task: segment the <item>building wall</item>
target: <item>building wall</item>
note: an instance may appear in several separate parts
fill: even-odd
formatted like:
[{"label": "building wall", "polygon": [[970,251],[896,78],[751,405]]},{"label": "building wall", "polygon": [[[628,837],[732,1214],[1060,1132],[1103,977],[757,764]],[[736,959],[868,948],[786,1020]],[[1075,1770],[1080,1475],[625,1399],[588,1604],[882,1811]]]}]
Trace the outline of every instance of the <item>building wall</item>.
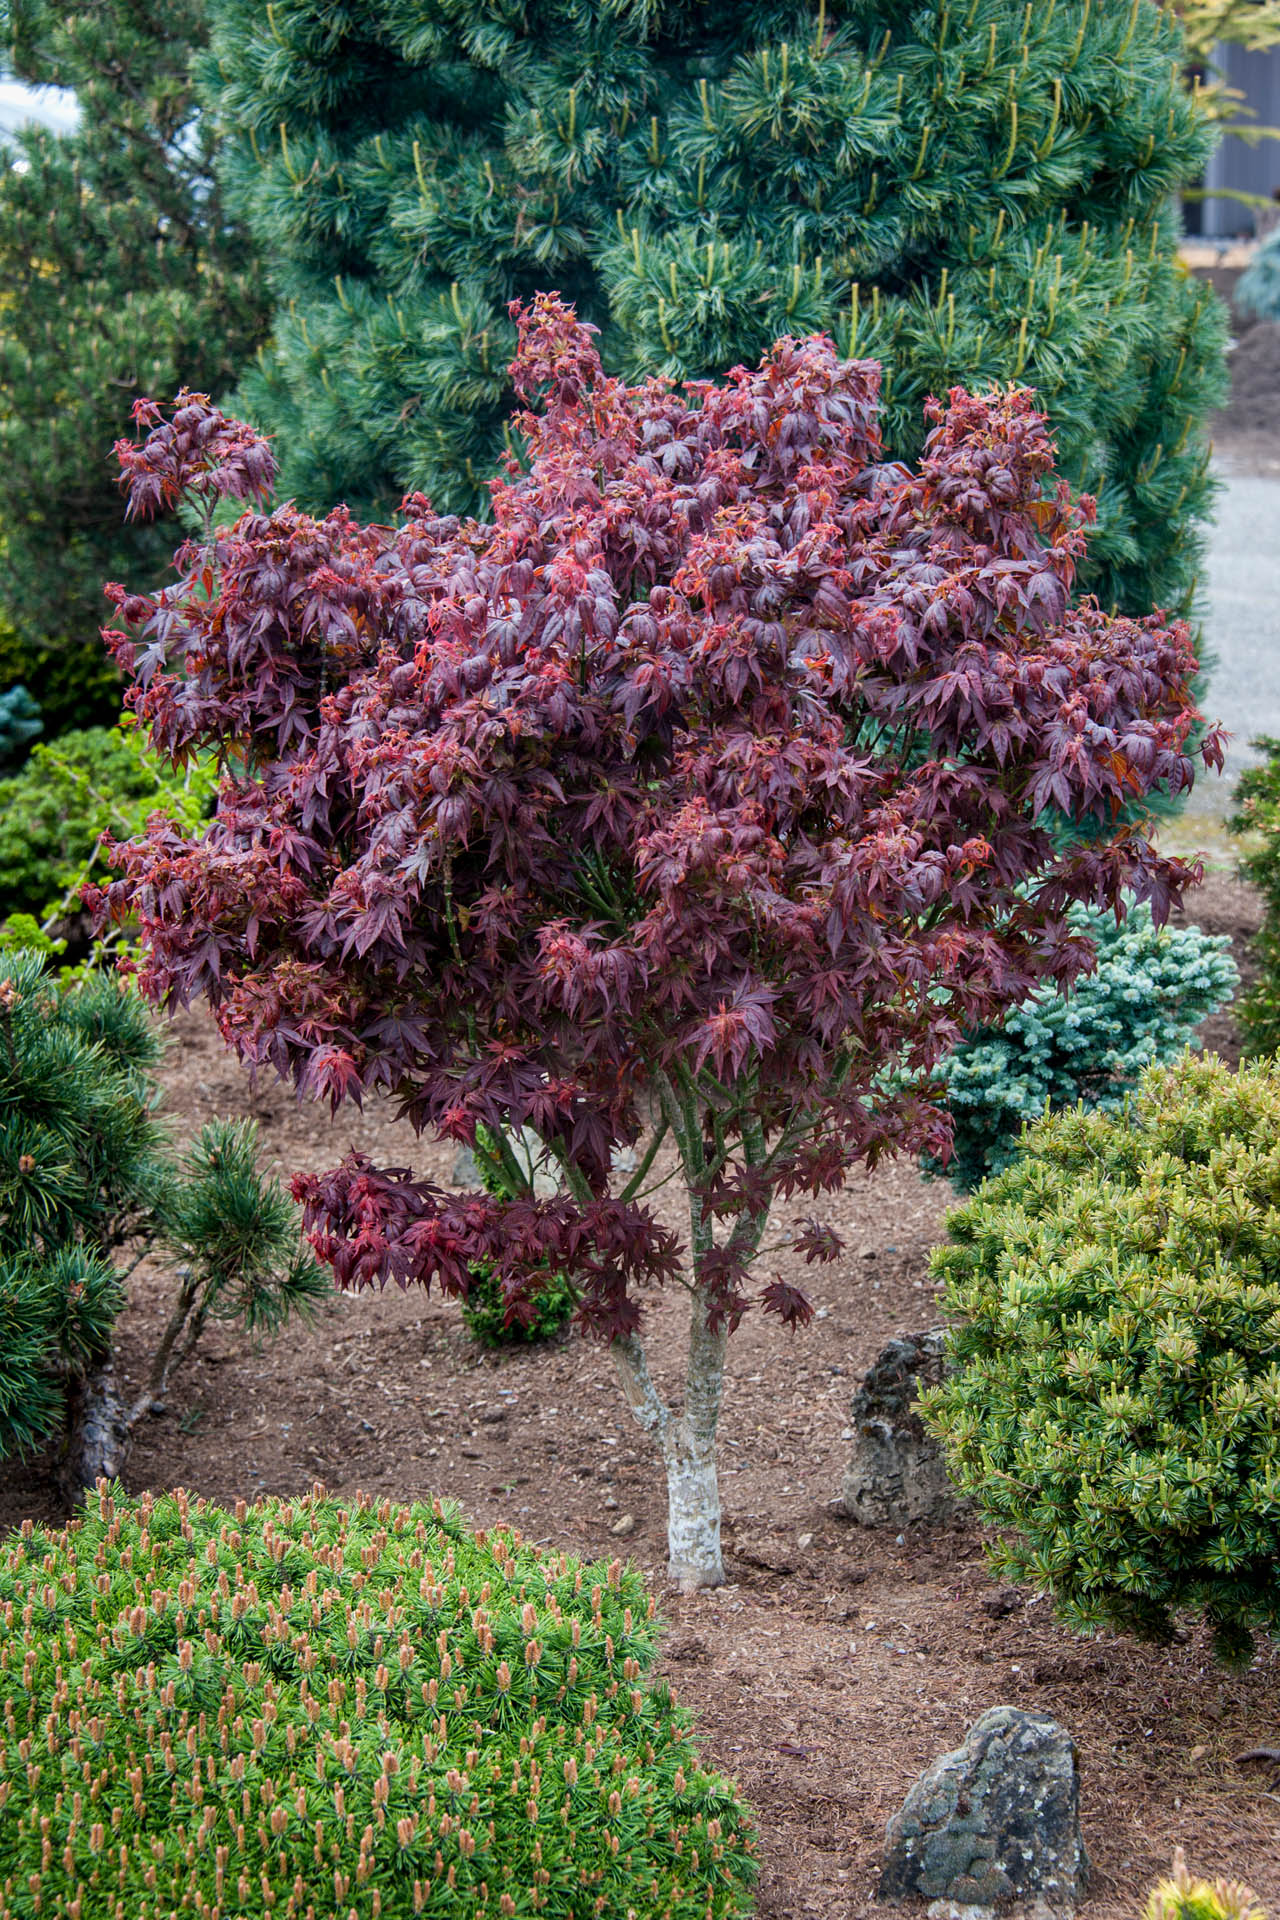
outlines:
[{"label": "building wall", "polygon": [[[1224,140],[1208,165],[1204,185],[1209,196],[1201,205],[1199,229],[1207,236],[1222,237],[1253,232],[1258,223],[1258,210],[1233,199],[1213,193],[1218,188],[1271,197],[1280,187],[1280,139],[1264,139],[1253,145],[1233,135]],[[1280,128],[1280,49],[1251,53],[1238,46],[1218,46],[1214,63],[1229,85],[1243,93],[1255,126]],[[1268,224],[1264,213],[1261,224]]]}]

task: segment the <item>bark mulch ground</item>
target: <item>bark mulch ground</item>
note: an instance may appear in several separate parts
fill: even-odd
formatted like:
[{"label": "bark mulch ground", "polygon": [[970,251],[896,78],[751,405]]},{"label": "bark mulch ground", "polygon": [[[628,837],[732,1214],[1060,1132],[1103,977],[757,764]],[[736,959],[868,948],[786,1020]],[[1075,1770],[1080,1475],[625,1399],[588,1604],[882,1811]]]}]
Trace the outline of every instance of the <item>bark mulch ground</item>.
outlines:
[{"label": "bark mulch ground", "polygon": [[[1280,1798],[1234,1759],[1246,1747],[1280,1744],[1280,1646],[1271,1645],[1240,1675],[1216,1669],[1199,1628],[1167,1650],[1107,1637],[1081,1641],[1055,1624],[1044,1601],[991,1583],[977,1526],[883,1534],[854,1528],[835,1507],[848,1447],[849,1396],[888,1338],[939,1322],[926,1255],[940,1236],[949,1190],[900,1163],[852,1181],[824,1210],[848,1244],[839,1266],[805,1271],[819,1316],[794,1337],[754,1316],[732,1340],[721,1446],[729,1586],[691,1598],[664,1591],[664,1500],[659,1467],[625,1413],[606,1352],[577,1340],[494,1359],[473,1347],[454,1304],[412,1293],[335,1299],[313,1330],[291,1330],[262,1350],[218,1327],[175,1383],[167,1411],[142,1430],[127,1472],[131,1490],[182,1485],[218,1499],[299,1492],[319,1480],[336,1492],[456,1498],[477,1525],[508,1520],[535,1537],[589,1557],[632,1554],[660,1591],[669,1628],[664,1666],[698,1719],[705,1754],[738,1781],[760,1820],[764,1920],[846,1920],[883,1913],[874,1892],[884,1826],[918,1772],[990,1706],[1006,1702],[1051,1713],[1071,1731],[1082,1757],[1082,1818],[1096,1871],[1087,1911],[1095,1920],[1135,1916],[1179,1843],[1197,1871],[1245,1877],[1280,1915]],[[164,1077],[170,1122],[180,1136],[215,1114],[253,1114],[281,1171],[332,1165],[350,1145],[447,1181],[453,1152],[415,1144],[384,1107],[330,1121],[265,1080],[255,1090],[202,1017],[178,1020]],[[158,1284],[140,1273],[120,1332],[126,1384],[140,1381],[166,1309]],[[1253,894],[1226,876],[1211,876],[1188,916],[1242,944],[1258,920]],[[52,1474],[42,1462],[3,1473],[0,1526],[60,1516]],[[681,1336],[679,1300],[657,1298],[648,1323],[658,1374],[673,1380]],[[1220,1016],[1203,1038],[1230,1058],[1235,1048],[1229,1016]]]}]

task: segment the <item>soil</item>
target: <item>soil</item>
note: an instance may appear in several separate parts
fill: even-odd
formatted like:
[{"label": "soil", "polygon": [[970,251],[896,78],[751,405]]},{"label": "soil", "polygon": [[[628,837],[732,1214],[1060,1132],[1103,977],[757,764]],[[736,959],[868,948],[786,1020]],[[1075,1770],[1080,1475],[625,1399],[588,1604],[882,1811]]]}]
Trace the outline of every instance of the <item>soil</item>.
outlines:
[{"label": "soil", "polygon": [[1230,393],[1227,405],[1210,419],[1210,428],[1215,454],[1222,464],[1236,471],[1272,474],[1280,472],[1280,324],[1231,308],[1231,332],[1235,343],[1229,355]]},{"label": "soil", "polygon": [[[491,1357],[471,1344],[455,1304],[415,1293],[336,1298],[313,1329],[294,1328],[259,1350],[229,1327],[215,1327],[175,1384],[168,1409],[141,1430],[126,1477],[132,1491],[183,1485],[219,1500],[296,1492],[319,1480],[335,1491],[457,1498],[476,1524],[512,1521],[527,1534],[589,1557],[629,1552],[652,1578],[668,1622],[664,1667],[697,1717],[705,1755],[737,1780],[760,1820],[763,1920],[844,1920],[887,1914],[874,1897],[884,1825],[920,1771],[990,1706],[1004,1702],[1053,1714],[1075,1737],[1082,1766],[1082,1821],[1095,1870],[1089,1920],[1135,1920],[1179,1843],[1198,1872],[1248,1878],[1274,1914],[1280,1910],[1280,1794],[1235,1758],[1248,1747],[1280,1745],[1280,1644],[1267,1645],[1244,1673],[1216,1669],[1199,1627],[1168,1649],[1069,1634],[1034,1595],[992,1585],[980,1529],[967,1523],[900,1534],[859,1530],[839,1514],[836,1497],[849,1443],[849,1397],[888,1339],[940,1321],[927,1252],[940,1236],[950,1190],[901,1162],[852,1181],[820,1210],[847,1243],[839,1265],[806,1270],[788,1255],[776,1267],[805,1282],[819,1309],[809,1328],[790,1336],[756,1314],[732,1338],[721,1450],[729,1585],[689,1597],[664,1589],[664,1497],[657,1463],[626,1415],[606,1352],[579,1340]],[[330,1120],[271,1081],[252,1086],[203,1017],[178,1019],[164,1078],[169,1119],[180,1137],[214,1114],[252,1114],[280,1171],[331,1166],[350,1145],[448,1182],[454,1151],[412,1142],[386,1105]],[[125,1381],[139,1383],[165,1313],[166,1284],[140,1270],[120,1332]],[[1232,936],[1239,960],[1258,919],[1256,896],[1227,875],[1210,875],[1188,917]],[[48,1462],[8,1471],[0,1490],[0,1526],[62,1517]],[[657,1373],[673,1380],[682,1332],[678,1299],[656,1298],[647,1320]],[[1218,1016],[1201,1037],[1229,1058],[1236,1049],[1229,1016]]]}]

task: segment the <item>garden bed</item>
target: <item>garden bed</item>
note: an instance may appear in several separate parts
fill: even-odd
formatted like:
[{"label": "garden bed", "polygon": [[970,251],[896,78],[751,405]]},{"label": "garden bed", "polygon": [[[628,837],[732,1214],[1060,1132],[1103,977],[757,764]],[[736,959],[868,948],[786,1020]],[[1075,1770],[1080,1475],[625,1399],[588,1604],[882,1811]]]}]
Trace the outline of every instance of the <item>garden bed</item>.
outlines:
[{"label": "garden bed", "polygon": [[[1234,1760],[1248,1746],[1280,1744],[1280,1647],[1270,1646],[1239,1676],[1213,1667],[1202,1632],[1165,1651],[1106,1637],[1083,1641],[1054,1626],[1045,1604],[990,1583],[977,1527],[870,1534],[836,1512],[852,1389],[888,1338],[938,1321],[926,1253],[939,1236],[950,1190],[896,1163],[814,1209],[846,1238],[846,1257],[835,1267],[801,1270],[820,1314],[793,1337],[755,1315],[732,1340],[722,1434],[722,1485],[730,1585],[714,1594],[664,1596],[667,1671],[698,1717],[705,1751],[739,1780],[761,1823],[761,1914],[772,1920],[871,1915],[883,1826],[919,1770],[996,1702],[1049,1711],[1070,1729],[1082,1755],[1082,1820],[1096,1868],[1092,1920],[1140,1915],[1146,1889],[1182,1843],[1194,1869],[1243,1876],[1280,1912],[1280,1798]],[[606,1352],[576,1340],[494,1358],[467,1338],[456,1303],[395,1293],[335,1300],[318,1325],[258,1350],[218,1327],[177,1382],[167,1411],[142,1429],[127,1474],[132,1490],[181,1484],[221,1500],[326,1486],[412,1498],[454,1496],[478,1525],[509,1520],[531,1535],[586,1556],[630,1554],[663,1586],[664,1504],[659,1466],[625,1415]],[[164,1076],[168,1115],[180,1135],[216,1114],[253,1113],[281,1171],[330,1166],[352,1145],[448,1182],[453,1150],[417,1146],[384,1104],[330,1121],[270,1079],[253,1088],[201,1015],[178,1020]],[[1226,875],[1212,876],[1186,917],[1241,944],[1258,920],[1254,896]],[[6,1470],[0,1490],[0,1527],[60,1514],[52,1476],[39,1464]],[[120,1331],[123,1368],[132,1386],[157,1338],[165,1303],[140,1273]],[[675,1367],[682,1300],[655,1299],[652,1342],[659,1372]],[[1234,1058],[1234,1037],[1228,1015],[1206,1024],[1206,1042]]]}]

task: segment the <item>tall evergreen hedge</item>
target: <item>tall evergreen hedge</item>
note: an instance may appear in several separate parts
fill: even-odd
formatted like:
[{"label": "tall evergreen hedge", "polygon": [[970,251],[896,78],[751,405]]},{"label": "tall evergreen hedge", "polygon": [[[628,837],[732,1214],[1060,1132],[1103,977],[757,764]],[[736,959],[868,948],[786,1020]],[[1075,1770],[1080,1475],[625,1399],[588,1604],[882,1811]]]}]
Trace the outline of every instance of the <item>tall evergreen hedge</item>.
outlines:
[{"label": "tall evergreen hedge", "polygon": [[920,446],[923,398],[956,383],[1032,382],[1052,414],[1067,476],[1100,497],[1089,586],[1132,612],[1187,602],[1207,488],[1202,416],[1221,388],[1222,330],[1216,301],[1179,266],[1173,194],[1201,169],[1213,135],[1183,85],[1178,26],[1153,0],[816,0],[809,6],[774,0],[482,0],[211,0],[207,94],[227,140],[222,177],[274,277],[275,341],[246,379],[240,403],[285,452],[284,487],[314,509],[344,497],[361,512],[389,512],[406,489],[423,488],[442,511],[476,507],[503,443],[511,298],[555,287],[602,329],[605,364],[625,375],[711,376],[787,332],[831,331],[842,350],[884,362],[886,446],[905,459]]},{"label": "tall evergreen hedge", "polygon": [[104,579],[157,579],[174,545],[172,528],[126,524],[110,457],[113,438],[130,432],[133,399],[186,384],[215,390],[232,382],[263,332],[262,284],[245,237],[227,220],[213,171],[213,122],[199,113],[190,77],[191,58],[204,39],[204,0],[0,0],[0,72],[73,90],[81,111],[74,131],[63,136],[34,125],[0,148],[0,693],[21,682],[40,703],[46,736],[116,718],[120,704],[119,680],[98,635],[112,612],[102,592]]}]

